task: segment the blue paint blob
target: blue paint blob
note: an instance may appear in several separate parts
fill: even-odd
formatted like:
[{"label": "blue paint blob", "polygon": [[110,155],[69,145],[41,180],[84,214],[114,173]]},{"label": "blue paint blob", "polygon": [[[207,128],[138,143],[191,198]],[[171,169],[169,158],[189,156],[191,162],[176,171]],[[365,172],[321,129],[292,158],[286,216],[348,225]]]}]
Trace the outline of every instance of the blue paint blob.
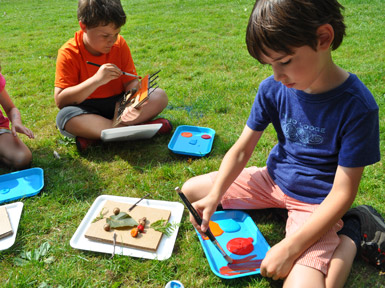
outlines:
[{"label": "blue paint blob", "polygon": [[215,221],[219,224],[223,231],[229,233],[233,233],[239,231],[241,228],[240,224],[232,219],[227,219],[219,222],[220,221]]}]

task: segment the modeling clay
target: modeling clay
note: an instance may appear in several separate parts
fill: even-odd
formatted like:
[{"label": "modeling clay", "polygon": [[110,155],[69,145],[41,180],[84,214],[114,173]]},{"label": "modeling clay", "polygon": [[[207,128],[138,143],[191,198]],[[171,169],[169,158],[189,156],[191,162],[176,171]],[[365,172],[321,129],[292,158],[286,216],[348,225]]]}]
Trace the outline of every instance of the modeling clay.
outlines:
[{"label": "modeling clay", "polygon": [[211,139],[211,136],[207,134],[204,134],[200,137],[203,139]]},{"label": "modeling clay", "polygon": [[181,135],[182,137],[186,137],[187,138],[192,137],[193,134],[190,132],[182,132]]},{"label": "modeling clay", "polygon": [[136,227],[132,229],[131,232],[131,236],[135,238],[136,237],[137,237],[139,231],[137,227]]}]

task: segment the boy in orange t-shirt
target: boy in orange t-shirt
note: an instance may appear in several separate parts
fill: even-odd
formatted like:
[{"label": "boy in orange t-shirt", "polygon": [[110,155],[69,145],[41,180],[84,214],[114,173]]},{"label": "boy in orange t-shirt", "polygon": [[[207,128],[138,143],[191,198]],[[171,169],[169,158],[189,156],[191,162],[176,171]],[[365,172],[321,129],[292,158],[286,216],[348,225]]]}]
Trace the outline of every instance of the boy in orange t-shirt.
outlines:
[{"label": "boy in orange t-shirt", "polygon": [[[121,28],[126,23],[126,16],[119,0],[98,0],[94,1],[84,0],[79,0],[78,7],[78,19],[81,30],[75,33],[75,37],[68,41],[59,49],[58,54],[55,79],[55,88],[54,95],[56,104],[60,109],[56,120],[57,126],[62,134],[69,137],[76,137],[76,143],[80,152],[90,145],[100,140],[102,130],[112,128],[115,105],[125,92],[137,87],[140,82],[134,77],[124,75],[122,71],[132,74],[137,75],[134,63],[127,43],[119,33]],[[169,121],[165,119],[158,119],[148,122],[157,115],[167,106],[168,100],[166,93],[158,88],[151,93],[151,97],[138,109],[130,108],[129,119],[124,125],[134,125],[144,123],[163,123],[160,133],[167,133],[171,131],[172,127]],[[87,61],[99,64],[100,68],[87,64]]]}]

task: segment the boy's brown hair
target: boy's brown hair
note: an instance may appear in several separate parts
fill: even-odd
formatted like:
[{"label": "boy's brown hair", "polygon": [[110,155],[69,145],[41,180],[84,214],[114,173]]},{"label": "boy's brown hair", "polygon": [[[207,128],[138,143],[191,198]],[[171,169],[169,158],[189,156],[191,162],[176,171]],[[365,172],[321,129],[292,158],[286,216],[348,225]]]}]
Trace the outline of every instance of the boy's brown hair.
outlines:
[{"label": "boy's brown hair", "polygon": [[110,24],[114,24],[116,28],[120,28],[125,24],[126,20],[126,15],[122,7],[120,0],[79,0],[78,5],[78,10],[77,12],[78,20],[84,24],[88,28],[94,28],[98,26],[106,26]]},{"label": "boy's brown hair", "polygon": [[334,30],[334,39],[331,45],[332,50],[337,49],[342,42],[345,32],[344,16],[340,13],[344,7],[335,0],[257,0],[249,19],[246,34],[246,41],[248,50],[251,56],[255,58],[262,63],[261,59],[263,55],[269,56],[266,50],[267,48],[277,52],[282,52],[289,55],[293,53],[293,48],[295,48],[307,45],[316,50],[318,38],[316,32],[319,27],[324,24],[330,24]]}]

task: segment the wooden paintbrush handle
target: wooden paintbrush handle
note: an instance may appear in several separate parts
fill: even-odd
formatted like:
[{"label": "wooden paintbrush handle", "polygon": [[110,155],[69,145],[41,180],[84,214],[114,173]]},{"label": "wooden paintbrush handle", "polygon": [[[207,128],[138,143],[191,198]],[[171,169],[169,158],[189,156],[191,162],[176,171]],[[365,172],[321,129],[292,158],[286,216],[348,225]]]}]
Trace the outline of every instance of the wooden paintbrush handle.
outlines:
[{"label": "wooden paintbrush handle", "polygon": [[[190,212],[191,213],[198,224],[201,225],[202,221],[202,220],[200,216],[196,210],[189,201],[180,189],[181,188],[177,187],[175,189],[178,193],[178,194],[187,207]],[[229,257],[220,245],[211,231],[209,227],[205,233],[226,260],[229,263],[233,263],[233,259]]]},{"label": "wooden paintbrush handle", "polygon": [[[179,188],[176,188],[178,194],[187,207],[190,212],[193,216],[196,222],[200,225],[202,224],[202,220],[200,216],[196,210],[192,205],[187,198]],[[212,241],[216,241],[216,239],[209,228],[208,228],[205,233],[209,238]]]},{"label": "wooden paintbrush handle", "polygon": [[[198,213],[186,197],[181,190],[177,190],[178,194],[182,200],[185,204],[189,211],[193,216],[196,222],[200,225],[202,224],[202,220],[199,214]],[[179,189],[178,187],[177,189]]]}]

